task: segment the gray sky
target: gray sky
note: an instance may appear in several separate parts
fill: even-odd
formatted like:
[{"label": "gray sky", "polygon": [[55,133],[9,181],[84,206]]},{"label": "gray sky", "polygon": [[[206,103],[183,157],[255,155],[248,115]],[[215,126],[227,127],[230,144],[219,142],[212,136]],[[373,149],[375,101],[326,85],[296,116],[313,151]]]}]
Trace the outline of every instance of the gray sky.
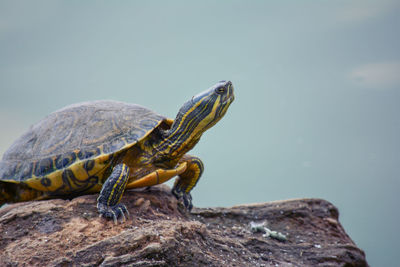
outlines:
[{"label": "gray sky", "polygon": [[203,159],[206,169],[203,177],[193,192],[194,204],[198,206],[222,206],[300,197],[320,197],[328,200],[340,208],[340,220],[351,237],[366,253],[371,266],[395,266],[397,262],[400,216],[398,207],[400,183],[400,33],[399,1],[231,1],[204,1],[200,2],[168,1],[5,1],[0,2],[0,124],[0,155],[23,131],[49,113],[71,103],[100,99],[113,99],[145,105],[172,118],[187,99],[223,79],[231,79],[235,86],[236,99],[224,119],[206,133],[192,153]]}]

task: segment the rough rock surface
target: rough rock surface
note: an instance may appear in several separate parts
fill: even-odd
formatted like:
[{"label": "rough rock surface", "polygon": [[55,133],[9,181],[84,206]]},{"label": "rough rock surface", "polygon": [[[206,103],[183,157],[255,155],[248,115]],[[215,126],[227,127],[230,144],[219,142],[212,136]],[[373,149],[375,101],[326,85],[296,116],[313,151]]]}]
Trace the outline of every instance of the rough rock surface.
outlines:
[{"label": "rough rock surface", "polygon": [[[319,199],[300,199],[239,206],[228,208],[194,208],[191,214],[184,211],[166,186],[157,186],[147,191],[126,192],[123,200],[131,214],[131,219],[115,226],[113,222],[98,217],[96,206],[96,195],[83,196],[70,200],[57,199],[45,201],[29,202],[3,206],[0,210],[0,266],[185,266],[368,266],[363,251],[356,247],[338,221],[338,210],[329,202]],[[286,236],[286,240],[280,240],[259,232],[251,231],[250,225],[252,221],[258,224],[264,223],[270,230],[280,232]]]}]

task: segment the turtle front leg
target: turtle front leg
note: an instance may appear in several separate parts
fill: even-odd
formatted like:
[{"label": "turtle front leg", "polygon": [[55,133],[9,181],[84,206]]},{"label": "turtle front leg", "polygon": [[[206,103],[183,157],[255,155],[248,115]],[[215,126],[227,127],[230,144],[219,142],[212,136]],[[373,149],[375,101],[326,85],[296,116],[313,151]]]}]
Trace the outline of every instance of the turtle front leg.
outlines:
[{"label": "turtle front leg", "polygon": [[174,184],[172,191],[173,195],[179,200],[182,200],[185,207],[190,211],[193,207],[192,202],[192,198],[190,192],[194,187],[197,183],[203,172],[204,168],[202,161],[198,157],[186,155],[179,162],[187,162],[187,167],[185,171],[179,175]]},{"label": "turtle front leg", "polygon": [[117,165],[113,168],[112,172],[103,185],[99,196],[97,200],[97,207],[101,217],[112,218],[115,224],[117,224],[118,217],[122,217],[125,222],[125,212],[128,216],[130,214],[124,204],[120,203],[122,196],[129,178],[129,167],[125,164],[122,163]]}]

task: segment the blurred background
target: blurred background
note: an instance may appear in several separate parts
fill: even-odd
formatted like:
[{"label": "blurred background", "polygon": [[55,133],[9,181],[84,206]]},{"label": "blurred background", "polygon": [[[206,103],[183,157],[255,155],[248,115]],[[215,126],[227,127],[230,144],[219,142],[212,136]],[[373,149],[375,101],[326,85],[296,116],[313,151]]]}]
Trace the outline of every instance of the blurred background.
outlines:
[{"label": "blurred background", "polygon": [[226,206],[247,203],[306,197],[324,198],[339,208],[341,222],[352,239],[364,250],[371,266],[396,266],[398,259],[400,184],[400,2],[391,0],[315,1],[207,1],[196,2],[176,1],[11,1],[2,0],[0,6],[0,155],[31,125],[49,113],[71,103],[101,99],[111,99],[141,104],[172,118],[185,101],[223,79],[231,80],[235,87],[236,99],[224,119],[206,133],[192,153],[203,159],[206,169],[204,175],[193,193],[195,206]]}]

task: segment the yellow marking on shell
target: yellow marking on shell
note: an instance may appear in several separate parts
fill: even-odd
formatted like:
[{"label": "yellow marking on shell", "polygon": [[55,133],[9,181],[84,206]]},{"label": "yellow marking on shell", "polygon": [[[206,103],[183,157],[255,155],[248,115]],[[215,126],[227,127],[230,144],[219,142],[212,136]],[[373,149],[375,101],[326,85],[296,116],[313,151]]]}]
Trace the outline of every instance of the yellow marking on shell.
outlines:
[{"label": "yellow marking on shell", "polygon": [[44,186],[41,182],[41,180],[45,177],[41,177],[33,176],[32,178],[25,181],[26,185],[34,189],[45,192],[50,191],[54,191],[62,186],[63,183],[62,178],[62,174],[63,170],[58,170],[56,171],[51,173],[46,176],[47,179],[50,179],[51,183],[48,187]]},{"label": "yellow marking on shell", "polygon": [[142,187],[151,186],[163,183],[167,181],[175,176],[179,175],[185,171],[187,167],[187,162],[182,162],[177,168],[173,169],[166,170],[164,169],[158,169],[155,171],[145,176],[127,184],[126,189],[138,188]]},{"label": "yellow marking on shell", "polygon": [[[95,158],[94,161],[94,167],[90,170],[88,172],[89,176],[91,176],[96,175],[107,167],[109,166],[110,162],[108,162],[110,157],[109,155],[102,155],[100,156]],[[82,170],[86,171],[84,167],[84,162],[82,162]]]},{"label": "yellow marking on shell", "polygon": [[[107,204],[109,206],[110,206],[110,202],[112,199],[114,195],[114,193],[121,180],[125,178],[124,177],[126,174],[125,169],[126,171],[126,167],[124,166],[121,171],[120,175],[117,180],[114,184],[113,188],[108,199]],[[122,193],[118,201],[119,204],[120,198],[122,197]]]},{"label": "yellow marking on shell", "polygon": [[[88,173],[84,167],[86,160],[79,161],[74,163],[66,168],[55,171],[45,176],[48,179],[52,182],[49,186],[44,186],[41,181],[44,177],[38,177],[34,175],[29,179],[24,182],[29,186],[34,189],[41,191],[48,191],[50,192],[55,191],[63,186],[63,181],[62,176],[63,172],[67,169],[71,170],[77,180],[83,182],[91,176],[99,174],[108,166],[107,160],[109,159],[109,155],[101,155],[101,156],[94,158],[94,166]],[[81,189],[73,185],[75,183],[70,183],[73,189]],[[100,192],[98,190],[92,192]],[[100,183],[100,177],[99,178]]]},{"label": "yellow marking on shell", "polygon": [[[77,164],[72,165],[69,169],[73,172],[77,180],[82,181],[83,181],[87,180],[90,175],[90,173],[88,176],[88,174],[84,168],[84,162],[80,162]],[[95,166],[97,165],[96,163],[94,168],[99,169]]]},{"label": "yellow marking on shell", "polygon": [[[88,176],[84,167],[84,163],[88,160],[87,159],[81,160],[77,159],[73,164],[64,169],[57,170],[45,176],[50,180],[52,185],[45,187],[41,182],[42,177],[38,177],[34,175],[30,178],[23,182],[30,187],[39,191],[48,192],[52,192],[60,188],[63,184],[62,178],[62,174],[65,169],[69,169],[73,172],[77,179],[81,181],[85,181],[89,177],[93,175],[98,175],[100,183],[103,179],[103,175],[101,173],[109,164],[108,160],[113,153],[108,154],[104,154],[103,149],[103,146],[98,147],[102,153],[91,160],[95,161],[93,169],[88,172],[90,176]],[[126,150],[130,148],[137,143],[129,143],[125,141],[126,145],[120,148],[121,151]],[[101,188],[101,184],[93,187],[88,191],[93,193],[100,192]],[[152,131],[152,129],[144,134],[139,140],[146,138]],[[172,124],[174,120],[170,119],[164,119],[168,124]],[[162,122],[164,120],[160,120],[157,125],[154,126],[154,128],[158,127]],[[20,183],[20,181],[12,180],[7,182]],[[77,154],[80,151],[76,149],[75,153]],[[55,159],[53,157],[53,162]]]}]

